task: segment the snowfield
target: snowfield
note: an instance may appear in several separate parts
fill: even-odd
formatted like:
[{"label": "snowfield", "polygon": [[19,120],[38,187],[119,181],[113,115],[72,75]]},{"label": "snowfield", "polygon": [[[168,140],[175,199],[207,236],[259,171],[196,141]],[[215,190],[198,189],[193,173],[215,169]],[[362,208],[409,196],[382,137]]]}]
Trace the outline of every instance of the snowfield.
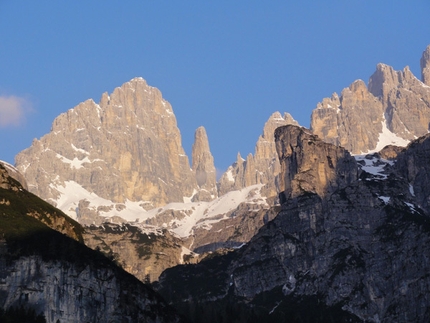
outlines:
[{"label": "snowfield", "polygon": [[106,218],[106,222],[113,217],[119,217],[142,228],[146,227],[146,221],[152,219],[156,219],[158,215],[162,214],[169,210],[180,214],[181,216],[173,219],[167,223],[158,223],[163,227],[168,229],[173,233],[181,237],[187,237],[192,234],[194,228],[199,228],[210,229],[213,224],[228,218],[230,213],[236,209],[241,203],[256,204],[269,208],[265,197],[262,197],[260,190],[265,185],[261,184],[253,185],[240,190],[230,192],[210,202],[191,202],[191,197],[184,197],[184,203],[170,203],[162,207],[154,208],[150,210],[145,210],[143,206],[145,201],[134,202],[128,200],[123,203],[114,203],[95,194],[96,193],[90,192],[74,181],[67,181],[62,185],[57,185],[51,184],[51,188],[59,192],[60,195],[58,199],[52,201],[60,209],[72,218],[79,221],[79,201],[85,200],[89,203],[88,208],[97,211],[98,215]]}]

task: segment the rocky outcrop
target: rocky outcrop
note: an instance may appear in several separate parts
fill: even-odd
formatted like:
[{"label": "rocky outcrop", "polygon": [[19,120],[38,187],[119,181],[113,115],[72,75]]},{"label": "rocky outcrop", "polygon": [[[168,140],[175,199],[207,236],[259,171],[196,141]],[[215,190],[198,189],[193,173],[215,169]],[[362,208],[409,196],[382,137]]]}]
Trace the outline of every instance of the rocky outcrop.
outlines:
[{"label": "rocky outcrop", "polygon": [[313,193],[322,197],[357,180],[358,176],[358,170],[356,161],[343,147],[339,147],[322,141],[316,136],[311,134],[309,130],[292,125],[276,128],[275,135],[276,146],[281,166],[280,189],[282,198],[281,202],[307,193]]},{"label": "rocky outcrop", "polygon": [[396,71],[390,66],[383,64],[378,64],[376,70],[370,78],[367,88],[363,81],[359,80],[352,83],[348,88],[344,89],[339,97],[336,93],[330,98],[325,98],[318,104],[311,117],[311,131],[327,142],[347,148],[351,153],[358,154],[370,151],[377,151],[390,144],[406,146],[409,141],[428,133],[430,118],[430,88],[427,83],[426,75],[428,68],[428,48],[424,53],[421,61],[423,82],[419,81],[411,72],[408,66],[401,71]]},{"label": "rocky outcrop", "polygon": [[194,173],[195,171],[196,180],[199,190],[193,197],[193,201],[208,201],[212,200],[218,196],[216,181],[216,171],[214,163],[214,159],[210,151],[208,138],[204,127],[200,127],[195,131],[194,143],[192,147],[192,168]]},{"label": "rocky outcrop", "polygon": [[[380,159],[377,154],[359,157],[357,164],[343,148],[323,143],[304,129],[288,126],[276,130],[277,144],[285,188],[282,209],[275,219],[264,226],[247,245],[236,251],[192,266],[172,268],[163,272],[157,289],[179,309],[197,322],[216,322],[227,315],[236,315],[245,321],[283,321],[287,316],[294,322],[312,321],[355,322],[425,322],[430,320],[430,314],[427,310],[430,304],[430,278],[427,273],[430,269],[430,221],[426,205],[421,206],[419,190],[430,191],[427,176],[427,137],[415,142],[399,155],[397,163]],[[218,313],[216,318],[210,315],[211,311]],[[418,177],[422,177],[424,181],[417,183]]]},{"label": "rocky outcrop", "polygon": [[135,78],[114,90],[112,94],[104,93],[98,105],[92,100],[88,100],[56,118],[53,123],[51,132],[39,140],[35,139],[31,147],[16,155],[16,167],[23,173],[29,184],[30,191],[55,205],[61,195],[58,188],[65,185],[66,181],[77,183],[89,192],[93,193],[102,198],[118,203],[128,201],[146,201],[146,208],[164,205],[170,202],[182,202],[184,196],[191,196],[193,191],[197,186],[195,178],[181,144],[181,137],[172,108],[168,102],[163,99],[159,90],[150,86],[141,78]]},{"label": "rocky outcrop", "polygon": [[221,177],[218,184],[220,196],[230,191],[239,189],[256,184],[265,184],[264,193],[266,197],[275,197],[278,192],[278,182],[277,178],[280,171],[280,166],[277,157],[274,136],[274,130],[278,127],[289,124],[299,125],[287,112],[282,116],[278,111],[270,116],[263,129],[263,132],[256,144],[254,155],[250,154],[244,160],[238,152],[236,162],[228,168],[228,169]]},{"label": "rocky outcrop", "polygon": [[27,182],[22,174],[13,166],[8,163],[4,162],[5,161],[0,161],[0,165],[2,165],[5,170],[6,170],[8,175],[15,180],[19,182],[22,187],[23,188],[27,190],[28,190],[28,187]]}]

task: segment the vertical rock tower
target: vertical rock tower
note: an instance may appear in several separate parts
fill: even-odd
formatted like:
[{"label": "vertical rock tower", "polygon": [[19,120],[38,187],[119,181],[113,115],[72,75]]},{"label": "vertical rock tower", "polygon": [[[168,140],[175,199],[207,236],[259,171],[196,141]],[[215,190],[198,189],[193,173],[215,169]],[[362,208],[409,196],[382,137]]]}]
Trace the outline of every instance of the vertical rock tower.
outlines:
[{"label": "vertical rock tower", "polygon": [[216,170],[214,164],[214,159],[210,151],[208,138],[204,127],[199,127],[195,133],[195,138],[192,150],[192,168],[195,173],[196,181],[200,191],[194,195],[193,200],[198,201],[210,201],[218,196],[216,184]]}]

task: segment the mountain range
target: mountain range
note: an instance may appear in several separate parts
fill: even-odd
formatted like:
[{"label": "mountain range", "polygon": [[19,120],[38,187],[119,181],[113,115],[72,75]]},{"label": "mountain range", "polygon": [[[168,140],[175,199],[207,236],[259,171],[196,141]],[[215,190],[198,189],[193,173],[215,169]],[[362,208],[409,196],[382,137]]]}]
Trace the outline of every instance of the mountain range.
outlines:
[{"label": "mountain range", "polygon": [[[101,97],[99,103],[88,100],[55,118],[51,131],[16,156],[16,168],[3,163],[4,177],[3,194],[28,194],[26,189],[52,205],[42,204],[51,211],[18,211],[78,241],[79,246],[95,249],[95,260],[103,254],[143,282],[159,281],[153,285],[180,313],[194,321],[218,322],[279,321],[292,315],[291,321],[308,321],[317,316],[323,321],[416,322],[430,319],[427,271],[429,252],[425,246],[428,238],[428,138],[430,119],[430,45],[421,57],[421,81],[407,67],[399,72],[384,64],[378,64],[367,85],[359,79],[341,92],[321,101],[311,115],[310,129],[301,128],[289,113],[274,112],[265,124],[252,154],[243,159],[240,154],[218,181],[206,131],[203,127],[197,128],[190,162],[182,147],[180,134],[172,108],[157,89],[149,86],[143,78],[135,78]],[[2,303],[4,309],[20,303],[23,297],[36,309],[45,313],[56,305],[34,305],[36,296],[17,296],[18,292],[11,299]],[[31,272],[43,254],[31,250],[30,257],[36,256],[36,264],[28,263],[27,254],[16,254],[27,263],[19,264]],[[139,319],[146,316],[137,310],[124,309]],[[5,276],[18,270],[12,266],[3,272]],[[52,276],[48,269],[41,276],[43,281]],[[170,310],[167,320],[180,320]],[[10,199],[4,198],[3,207],[10,206]],[[6,239],[7,258],[11,243]],[[310,305],[316,312],[305,310]],[[74,286],[83,282],[68,282]]]}]

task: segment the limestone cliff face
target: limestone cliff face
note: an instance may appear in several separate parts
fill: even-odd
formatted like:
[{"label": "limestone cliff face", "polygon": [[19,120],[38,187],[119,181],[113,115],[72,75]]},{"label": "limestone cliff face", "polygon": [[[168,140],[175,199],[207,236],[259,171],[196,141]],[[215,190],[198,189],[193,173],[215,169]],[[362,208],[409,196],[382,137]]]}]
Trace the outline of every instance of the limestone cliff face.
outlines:
[{"label": "limestone cliff face", "polygon": [[23,173],[29,184],[30,191],[51,202],[58,199],[59,193],[56,187],[63,186],[65,181],[74,181],[100,197],[119,203],[129,200],[134,201],[147,201],[147,207],[163,205],[169,202],[182,202],[184,196],[190,196],[197,186],[195,178],[181,144],[181,136],[170,104],[163,99],[159,90],[150,86],[141,78],[135,78],[114,90],[112,94],[104,93],[98,105],[92,100],[88,100],[62,114],[54,120],[51,132],[39,140],[35,139],[31,147],[16,155],[16,166]]},{"label": "limestone cliff face", "polygon": [[356,163],[343,148],[322,142],[301,127],[285,126],[276,130],[276,141],[282,168],[281,179],[284,183],[282,210],[253,237],[249,243],[233,253],[187,267],[169,269],[161,276],[158,288],[164,297],[197,322],[217,322],[209,316],[195,315],[193,311],[197,306],[208,313],[214,310],[221,316],[233,308],[235,313],[245,321],[281,321],[293,316],[297,321],[348,322],[424,322],[430,321],[430,278],[428,274],[430,267],[430,236],[429,207],[424,202],[430,189],[428,178],[428,136],[421,138],[399,153],[397,163],[381,159],[377,154],[357,158]]},{"label": "limestone cliff face", "polygon": [[45,261],[40,257],[36,256],[24,257],[11,261],[0,255],[0,272],[1,276],[0,293],[0,303],[3,309],[20,305],[34,309],[38,313],[43,313],[48,323],[62,322],[66,323],[87,322],[179,322],[179,317],[175,317],[172,311],[155,293],[132,277],[121,275],[111,268],[95,268],[91,266],[78,267],[73,264],[55,261]]},{"label": "limestone cliff face", "polygon": [[238,153],[236,162],[228,168],[228,169],[222,176],[219,181],[219,195],[222,195],[230,191],[239,189],[256,184],[266,184],[265,190],[264,194],[268,197],[273,197],[277,195],[278,191],[278,183],[277,178],[280,171],[280,165],[277,158],[276,149],[274,138],[274,132],[276,128],[284,125],[291,124],[299,125],[287,112],[283,116],[278,112],[273,113],[265,124],[263,131],[256,144],[254,155],[250,154],[244,159]]},{"label": "limestone cliff face", "polygon": [[199,127],[195,133],[195,138],[192,150],[192,168],[195,173],[196,181],[199,188],[199,191],[194,195],[193,200],[198,201],[209,201],[218,196],[216,181],[216,171],[214,163],[214,159],[210,151],[208,138],[204,127]]},{"label": "limestone cliff face", "polygon": [[430,88],[428,84],[429,57],[430,49],[428,48],[423,54],[421,61],[422,75],[423,82],[419,81],[406,66],[403,71],[396,71],[391,67],[384,64],[378,64],[374,73],[369,80],[368,86],[361,80],[353,82],[348,88],[344,89],[339,97],[336,93],[330,98],[325,98],[318,104],[311,117],[311,130],[325,141],[345,147],[352,153],[357,154],[380,149],[389,144],[400,144],[404,146],[411,140],[428,133],[430,118]]}]

